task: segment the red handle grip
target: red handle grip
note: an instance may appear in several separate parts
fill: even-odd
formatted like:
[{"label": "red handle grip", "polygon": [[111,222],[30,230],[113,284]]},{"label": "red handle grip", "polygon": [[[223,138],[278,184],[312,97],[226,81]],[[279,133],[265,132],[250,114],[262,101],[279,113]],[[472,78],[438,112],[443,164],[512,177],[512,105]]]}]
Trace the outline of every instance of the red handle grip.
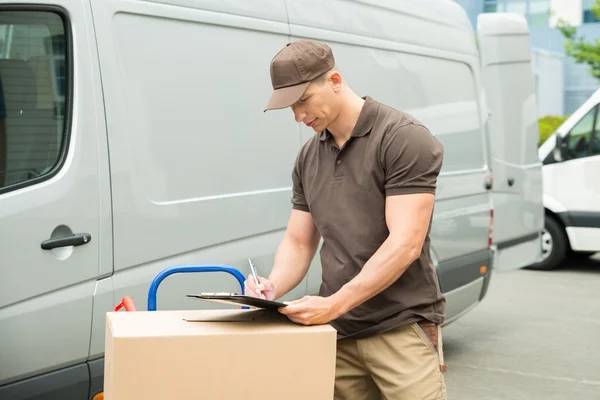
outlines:
[{"label": "red handle grip", "polygon": [[124,307],[126,311],[136,311],[136,308],[133,299],[129,296],[125,296],[119,304],[115,307],[114,311],[116,312],[120,309]]}]

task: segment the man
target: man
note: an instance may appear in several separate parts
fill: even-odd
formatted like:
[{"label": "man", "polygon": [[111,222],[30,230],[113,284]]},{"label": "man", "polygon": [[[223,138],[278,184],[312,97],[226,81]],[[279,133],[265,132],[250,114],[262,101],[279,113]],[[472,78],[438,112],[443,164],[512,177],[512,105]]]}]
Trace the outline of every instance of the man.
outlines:
[{"label": "man", "polygon": [[314,41],[302,40],[287,45],[272,60],[270,70],[274,92],[265,111],[291,107],[296,120],[313,128],[316,134],[308,140],[299,153],[293,169],[293,206],[285,234],[276,254],[273,268],[269,278],[260,277],[258,288],[250,278],[246,282],[246,294],[274,299],[284,295],[300,283],[307,272],[322,236],[323,244],[320,254],[323,273],[319,296],[308,296],[291,302],[279,311],[293,321],[302,324],[331,324],[338,332],[335,392],[335,399],[446,399],[444,368],[439,324],[443,323],[445,300],[440,291],[430,256],[429,234],[437,179],[442,164],[443,150],[441,143],[416,119],[368,97],[362,98],[353,93],[335,67],[335,60],[330,47]]}]

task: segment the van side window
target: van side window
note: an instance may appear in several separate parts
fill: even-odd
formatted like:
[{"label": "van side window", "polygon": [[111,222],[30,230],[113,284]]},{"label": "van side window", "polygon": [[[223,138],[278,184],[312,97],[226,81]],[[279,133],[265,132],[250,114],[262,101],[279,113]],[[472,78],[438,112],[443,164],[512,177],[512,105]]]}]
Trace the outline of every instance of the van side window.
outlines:
[{"label": "van side window", "polygon": [[568,159],[574,159],[581,158],[589,156],[592,135],[594,130],[595,117],[597,108],[595,107],[587,113],[571,130],[569,134],[568,151]]},{"label": "van side window", "polygon": [[65,114],[67,74],[66,34],[63,20],[59,14],[45,11],[4,11],[0,10],[0,191],[4,192],[38,182],[40,177],[48,177],[58,165],[65,140]]},{"label": "van side window", "polygon": [[[600,155],[600,116],[599,114],[596,118],[594,133],[594,136],[592,142],[592,150],[591,152],[593,156]],[[600,106],[596,106],[597,110]]]}]

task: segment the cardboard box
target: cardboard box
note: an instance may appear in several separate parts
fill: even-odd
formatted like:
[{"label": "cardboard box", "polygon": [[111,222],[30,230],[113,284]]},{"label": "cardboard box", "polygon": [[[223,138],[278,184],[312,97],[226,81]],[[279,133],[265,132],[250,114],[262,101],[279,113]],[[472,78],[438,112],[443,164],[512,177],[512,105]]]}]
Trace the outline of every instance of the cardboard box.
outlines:
[{"label": "cardboard box", "polygon": [[295,324],[277,312],[262,310],[233,310],[108,312],[106,322],[104,400],[167,400],[186,399],[234,400],[273,399],[282,400],[333,399],[336,350],[336,330],[329,325],[305,326]]}]

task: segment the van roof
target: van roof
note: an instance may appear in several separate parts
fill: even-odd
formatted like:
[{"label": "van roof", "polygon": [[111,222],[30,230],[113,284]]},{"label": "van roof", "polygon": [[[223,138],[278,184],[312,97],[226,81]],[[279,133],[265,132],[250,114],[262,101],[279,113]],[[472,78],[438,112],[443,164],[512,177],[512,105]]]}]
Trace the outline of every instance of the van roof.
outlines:
[{"label": "van roof", "polygon": [[[295,0],[276,7],[250,7],[234,2],[195,1],[183,0],[144,0],[153,3],[159,3],[197,9],[281,22],[289,20],[293,36],[303,36],[306,28],[315,28],[320,31],[325,41],[332,38],[325,31],[341,34],[358,35],[354,39],[368,38],[378,40],[385,40],[404,45],[412,45],[473,56],[477,54],[474,30],[465,10],[454,0],[347,0],[320,2],[301,0]],[[314,32],[315,37],[320,36],[319,32]]]},{"label": "van roof", "polygon": [[[297,0],[286,3],[292,37],[311,36],[316,39],[338,41],[396,50],[398,46],[414,46],[471,56],[477,55],[474,31],[466,12],[460,5],[451,0],[351,0],[319,2]],[[307,3],[310,3],[310,11],[307,10]]]},{"label": "van roof", "polygon": [[416,17],[425,20],[438,22],[442,24],[452,26],[463,29],[472,30],[472,27],[465,10],[455,0],[421,0],[417,1],[411,0],[345,0],[347,1],[361,3],[380,8],[387,9]]}]

